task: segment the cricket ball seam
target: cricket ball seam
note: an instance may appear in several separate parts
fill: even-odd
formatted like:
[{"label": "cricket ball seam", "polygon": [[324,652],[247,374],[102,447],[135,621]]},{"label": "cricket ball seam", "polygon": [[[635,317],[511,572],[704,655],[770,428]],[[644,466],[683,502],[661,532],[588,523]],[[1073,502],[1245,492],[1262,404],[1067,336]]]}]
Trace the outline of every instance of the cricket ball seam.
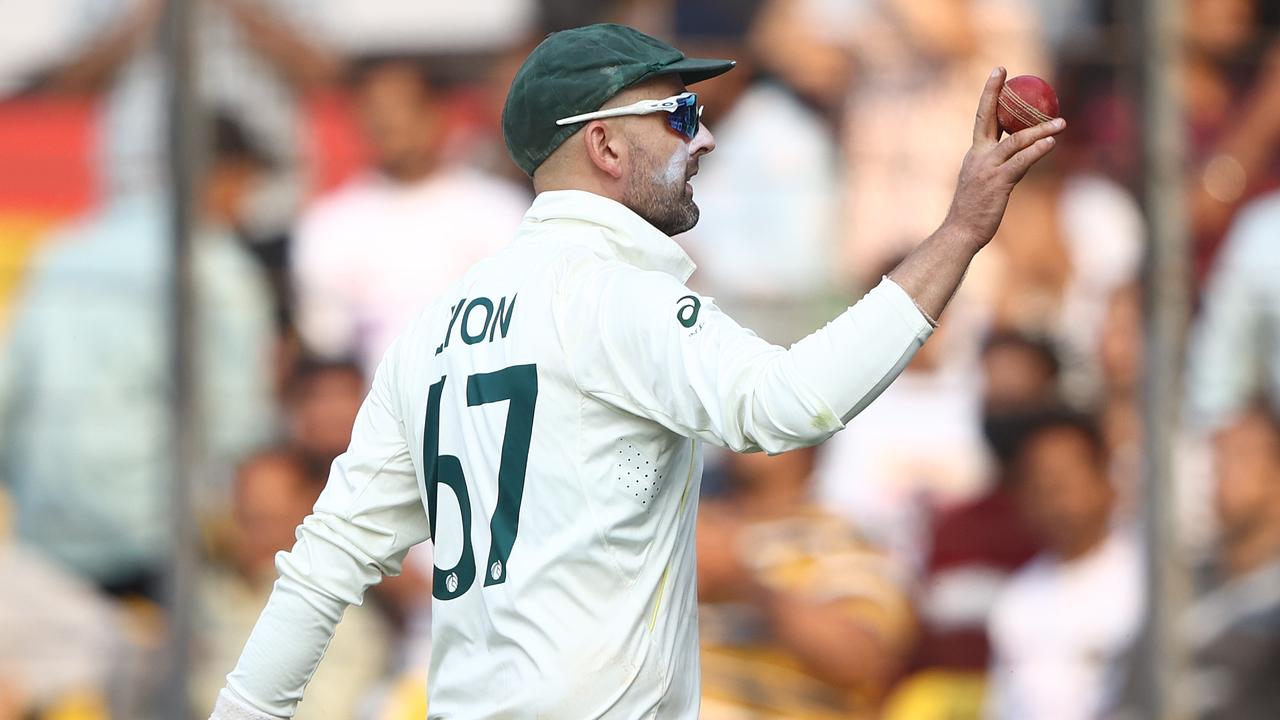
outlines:
[{"label": "cricket ball seam", "polygon": [[1005,91],[998,98],[998,105],[1016,120],[1027,127],[1035,125],[1052,119],[1042,111],[1029,103],[1025,99],[1013,92]]},{"label": "cricket ball seam", "polygon": [[1019,95],[1015,94],[1010,94],[1011,101],[1026,109],[1029,114],[1039,122],[1045,122],[1051,119],[1048,115]]},{"label": "cricket ball seam", "polygon": [[[1029,127],[1035,124],[1020,108],[1013,107],[1002,98],[999,103],[999,107],[1007,113],[1011,119],[1026,127]],[[1011,132],[1015,131],[1014,127],[1003,128]]]},{"label": "cricket ball seam", "polygon": [[1001,105],[1009,115],[1009,119],[1019,124],[1024,127],[1007,127],[1005,131],[1016,132],[1020,129],[1032,127],[1035,123],[1025,115],[1007,105]]}]

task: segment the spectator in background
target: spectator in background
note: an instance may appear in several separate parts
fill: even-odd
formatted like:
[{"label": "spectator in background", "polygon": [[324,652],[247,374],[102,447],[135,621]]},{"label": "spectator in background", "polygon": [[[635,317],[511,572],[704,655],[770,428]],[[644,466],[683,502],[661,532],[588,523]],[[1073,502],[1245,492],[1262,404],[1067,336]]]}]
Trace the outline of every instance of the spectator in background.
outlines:
[{"label": "spectator in background", "polygon": [[1205,591],[1190,607],[1183,623],[1192,655],[1192,690],[1185,695],[1197,702],[1193,716],[1206,720],[1230,720],[1280,717],[1280,688],[1275,681],[1280,669],[1280,429],[1272,406],[1257,402],[1215,435],[1214,446],[1217,480],[1215,500],[1219,530],[1219,544],[1215,558],[1203,569],[1201,586]]},{"label": "spectator in background", "polygon": [[759,453],[729,457],[729,488],[725,497],[703,504],[698,521],[698,577],[702,640],[702,718],[872,718],[886,688],[904,662],[914,632],[909,603],[890,560],[860,539],[852,527],[812,504],[810,479],[814,450],[803,449],[772,457]]},{"label": "spectator in background", "polygon": [[[1183,0],[1185,36],[1179,65],[1190,172],[1186,189],[1194,247],[1193,265],[1197,286],[1202,287],[1235,215],[1242,206],[1280,184],[1280,39],[1276,33],[1280,15],[1280,4],[1255,0]],[[1143,129],[1132,91],[1123,81],[1112,80],[1090,93],[1086,101],[1071,102],[1071,83],[1060,83],[1059,90],[1065,89],[1063,111],[1073,118],[1073,129],[1063,140],[1088,134],[1091,153],[1111,170],[1110,174],[1132,187],[1137,181],[1139,135]]]},{"label": "spectator in background", "polygon": [[828,259],[833,251],[837,210],[838,167],[834,133],[820,113],[775,78],[760,72],[753,48],[742,44],[755,24],[757,1],[688,0],[675,4],[675,28],[689,52],[708,57],[730,57],[739,60],[736,72],[697,90],[706,110],[703,120],[716,131],[719,151],[727,151],[701,169],[695,181],[701,209],[717,222],[690,230],[684,245],[702,268],[696,280],[702,291],[717,298],[717,303],[770,341],[787,346],[813,330],[829,316],[824,304],[836,280]]},{"label": "spectator in background", "polygon": [[327,360],[304,359],[296,365],[287,391],[286,408],[289,442],[325,474],[335,458],[347,449],[355,417],[366,394],[366,383],[359,364],[352,360]]},{"label": "spectator in background", "polygon": [[1203,282],[1239,207],[1280,183],[1280,40],[1259,21],[1267,3],[1256,0],[1186,0],[1187,39],[1183,75],[1192,172],[1188,188],[1194,246],[1194,267],[1197,280]]},{"label": "spectator in background", "polygon": [[751,28],[749,44],[761,72],[788,87],[827,123],[831,132],[836,133],[856,70],[850,40],[871,0],[852,2],[827,2],[823,0],[761,0],[758,16]]},{"label": "spectator in background", "polygon": [[89,584],[14,541],[9,532],[8,499],[0,489],[0,578],[5,579],[0,598],[0,720],[74,718],[78,720],[107,720],[106,692],[113,665],[123,641],[121,615]]},{"label": "spectator in background", "polygon": [[938,514],[931,528],[926,572],[919,600],[924,636],[916,661],[919,669],[967,673],[983,673],[990,661],[986,633],[987,615],[1006,578],[1034,554],[1038,546],[1017,514],[1010,484],[1014,451],[1029,415],[1056,402],[1060,363],[1051,345],[1033,337],[1007,332],[988,337],[983,354],[982,432],[995,461],[993,481],[987,492],[972,501]]},{"label": "spectator in background", "polygon": [[1116,477],[1140,478],[1141,450],[1140,446],[1142,425],[1140,398],[1144,364],[1144,349],[1141,287],[1135,283],[1119,288],[1109,299],[1106,317],[1098,344],[1097,359],[1101,380],[1099,397],[1101,402],[1099,417]]},{"label": "spectator in background", "polygon": [[[195,44],[196,96],[203,106],[223,108],[273,160],[272,172],[259,176],[237,210],[237,224],[255,238],[268,238],[284,233],[302,195],[297,95],[329,84],[339,78],[343,61],[318,40],[322,29],[312,25],[313,3],[309,0],[207,0],[191,4],[200,41]],[[170,73],[158,39],[161,21],[171,0],[73,0],[75,23],[67,28],[60,46],[67,59],[48,70],[37,87],[59,94],[105,97],[99,124],[102,178],[106,194],[157,192],[166,185],[166,89]]]},{"label": "spectator in background", "polygon": [[[985,341],[981,359],[983,370],[983,403],[988,417],[1040,408],[1057,400],[1061,370],[1061,363],[1056,349],[1052,342],[1042,336],[1006,330],[993,333]],[[1000,440],[989,435],[988,439],[1002,458],[1008,459],[1007,450]]]},{"label": "spectator in background", "polygon": [[[293,546],[295,528],[306,518],[324,486],[325,473],[318,473],[308,457],[290,449],[272,449],[253,454],[239,466],[235,479],[233,513],[236,529],[229,557],[221,567],[209,567],[201,581],[199,622],[196,640],[197,657],[190,689],[194,716],[206,716],[213,698],[238,657],[275,582],[274,555]],[[323,661],[309,684],[307,700],[299,706],[297,719],[356,720],[362,700],[382,676],[390,656],[389,629],[374,604],[347,608]]]},{"label": "spectator in background", "polygon": [[1116,495],[1108,475],[1105,442],[1091,418],[1066,412],[1052,412],[1035,419],[1019,441],[1014,468],[1014,492],[1020,514],[1046,549],[1015,575],[1001,593],[989,620],[993,656],[987,705],[988,718],[1015,720],[1034,718],[1041,720],[1094,719],[1115,705],[1123,682],[1121,661],[1137,641],[1144,616],[1143,565],[1138,543],[1127,530],[1112,525]]},{"label": "spectator in background", "polygon": [[[14,2],[4,5],[5,22],[0,24],[0,97],[7,98],[27,90],[39,74],[63,60],[65,50],[62,46],[66,30],[78,22],[73,4],[65,2],[21,3]],[[8,718],[0,712],[0,718]]]},{"label": "spectator in background", "polygon": [[1194,419],[1199,426],[1211,429],[1219,427],[1244,410],[1251,398],[1260,395],[1275,398],[1280,387],[1280,321],[1280,249],[1280,191],[1259,199],[1245,208],[1234,223],[1209,277],[1202,310],[1192,336],[1188,378],[1189,401]]},{"label": "spectator in background", "polygon": [[441,153],[444,137],[438,92],[418,63],[403,59],[375,59],[357,68],[354,87],[364,134],[374,166],[313,203],[301,217],[295,239],[293,267],[298,323],[304,347],[324,358],[357,356],[367,376],[371,376],[385,349],[405,325],[472,264],[509,243],[529,203],[519,186],[465,167],[444,162]]},{"label": "spectator in background", "polygon": [[994,461],[989,487],[981,496],[957,506],[940,509],[922,541],[928,543],[924,572],[916,600],[922,633],[912,665],[913,673],[897,688],[884,717],[895,720],[965,720],[979,717],[990,652],[987,629],[990,611],[1008,578],[1038,551],[1037,542],[1017,512],[1012,489],[1013,455],[1030,415],[1058,401],[1059,363],[1052,346],[1043,340],[1007,331],[987,338],[982,356],[981,430]]},{"label": "spectator in background", "polygon": [[312,0],[309,4],[330,41],[346,54],[401,53],[472,53],[499,50],[521,41],[533,31],[539,15],[539,0],[488,0],[476,3],[424,2],[417,0],[382,0],[372,3],[361,0]]},{"label": "spectator in background", "polygon": [[[169,486],[173,477],[173,437],[169,418],[170,258],[167,205],[155,195],[138,195],[118,199],[50,239],[35,259],[17,306],[12,335],[0,352],[0,478],[11,487],[17,511],[17,536],[115,593],[156,596],[169,541]],[[195,392],[204,432],[200,465],[212,475],[274,432],[270,374],[273,328],[269,292],[260,272],[228,232],[235,207],[265,164],[237,124],[222,116],[213,122],[212,157],[203,175],[198,226],[192,248],[198,328]],[[217,493],[213,486],[197,489],[198,496]]]}]

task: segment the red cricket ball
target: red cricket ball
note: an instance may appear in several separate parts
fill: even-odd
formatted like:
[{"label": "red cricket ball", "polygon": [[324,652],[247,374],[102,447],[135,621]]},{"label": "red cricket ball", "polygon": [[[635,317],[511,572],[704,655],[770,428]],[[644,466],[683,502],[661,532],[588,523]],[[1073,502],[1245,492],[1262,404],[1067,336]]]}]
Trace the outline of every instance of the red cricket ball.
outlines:
[{"label": "red cricket ball", "polygon": [[1011,134],[1057,117],[1059,112],[1059,103],[1055,90],[1044,80],[1034,75],[1022,75],[1007,80],[998,98],[997,118],[1001,129]]}]

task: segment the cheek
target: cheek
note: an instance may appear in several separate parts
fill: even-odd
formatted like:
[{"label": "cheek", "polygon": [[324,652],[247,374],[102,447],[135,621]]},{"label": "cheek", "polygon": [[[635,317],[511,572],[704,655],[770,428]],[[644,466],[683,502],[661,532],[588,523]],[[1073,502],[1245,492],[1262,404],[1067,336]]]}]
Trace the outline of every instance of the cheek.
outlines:
[{"label": "cheek", "polygon": [[657,168],[657,180],[665,185],[670,186],[678,183],[682,185],[685,180],[686,160],[685,154],[682,148],[677,148],[662,167]]}]

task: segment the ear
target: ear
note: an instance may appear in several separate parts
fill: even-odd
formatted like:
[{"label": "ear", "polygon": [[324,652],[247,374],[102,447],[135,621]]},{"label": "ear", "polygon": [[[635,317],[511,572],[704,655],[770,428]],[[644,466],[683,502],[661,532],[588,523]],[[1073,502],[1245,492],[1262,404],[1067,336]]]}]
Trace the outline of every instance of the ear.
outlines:
[{"label": "ear", "polygon": [[595,120],[588,123],[580,133],[588,157],[595,167],[615,180],[622,177],[627,148],[621,133],[610,129],[607,124],[599,120]]}]

